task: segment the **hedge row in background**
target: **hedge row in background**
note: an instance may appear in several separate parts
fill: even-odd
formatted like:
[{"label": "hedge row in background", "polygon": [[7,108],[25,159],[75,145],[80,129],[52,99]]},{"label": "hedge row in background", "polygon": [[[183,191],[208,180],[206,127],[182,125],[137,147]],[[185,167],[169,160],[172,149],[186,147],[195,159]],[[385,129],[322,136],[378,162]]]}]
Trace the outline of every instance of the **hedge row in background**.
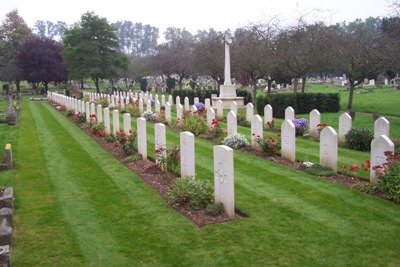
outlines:
[{"label": "hedge row in background", "polygon": [[[199,90],[184,89],[180,90],[174,90],[172,94],[174,103],[176,99],[176,96],[180,96],[181,101],[181,105],[182,104],[185,97],[189,97],[189,102],[190,104],[194,104],[194,97],[198,97],[200,102],[205,103],[205,98],[210,98],[211,100],[211,95],[214,94],[219,95],[219,90]],[[241,96],[245,98],[244,99],[245,104],[252,102],[251,99],[251,93],[246,90],[237,90],[237,96]]]},{"label": "hedge row in background", "polygon": [[284,118],[285,114],[285,109],[290,106],[294,109],[296,114],[305,114],[310,112],[314,109],[316,109],[320,112],[339,112],[340,108],[340,95],[337,93],[303,93],[299,94],[291,94],[257,95],[257,110],[258,114],[264,115],[264,109],[265,105],[270,104],[273,109],[273,116],[277,118]]}]

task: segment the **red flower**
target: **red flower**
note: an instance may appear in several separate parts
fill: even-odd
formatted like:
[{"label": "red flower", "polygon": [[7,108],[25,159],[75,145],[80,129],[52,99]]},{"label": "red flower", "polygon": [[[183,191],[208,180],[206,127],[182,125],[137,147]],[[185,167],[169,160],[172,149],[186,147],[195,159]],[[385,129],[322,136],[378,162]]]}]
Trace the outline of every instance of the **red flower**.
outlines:
[{"label": "red flower", "polygon": [[276,153],[278,151],[275,149],[274,148],[273,153]]},{"label": "red flower", "polygon": [[159,149],[157,149],[156,148],[155,153],[159,153]]},{"label": "red flower", "polygon": [[260,138],[260,135],[257,135],[257,138]]},{"label": "red flower", "polygon": [[252,133],[252,136],[255,136],[255,133]]},{"label": "red flower", "polygon": [[267,125],[270,125],[272,123],[269,121],[268,120]]},{"label": "red flower", "polygon": [[132,130],[130,128],[129,133],[132,133]]},{"label": "red flower", "polygon": [[272,123],[274,123],[274,120],[272,120]]},{"label": "red flower", "polygon": [[281,137],[281,133],[276,134],[279,136],[277,137]]},{"label": "red flower", "polygon": [[350,171],[354,171],[356,169],[360,167],[356,164],[352,164],[350,167]]},{"label": "red flower", "polygon": [[364,170],[364,171],[368,171],[369,169],[369,167],[365,167]]},{"label": "red flower", "polygon": [[225,134],[227,135],[228,133],[226,130]]}]

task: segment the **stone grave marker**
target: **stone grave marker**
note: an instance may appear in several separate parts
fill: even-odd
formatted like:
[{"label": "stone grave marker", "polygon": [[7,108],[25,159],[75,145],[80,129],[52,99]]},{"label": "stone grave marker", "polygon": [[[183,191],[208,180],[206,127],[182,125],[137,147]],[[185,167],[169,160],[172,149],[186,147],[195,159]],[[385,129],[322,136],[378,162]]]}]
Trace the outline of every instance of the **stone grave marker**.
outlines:
[{"label": "stone grave marker", "polygon": [[180,126],[184,125],[183,124],[183,107],[179,102],[176,106],[177,116],[177,124]]},{"label": "stone grave marker", "polygon": [[181,104],[180,97],[181,96],[177,96],[176,99],[176,105],[179,104]]},{"label": "stone grave marker", "polygon": [[147,112],[151,112],[151,101],[149,98],[146,102],[146,110]]},{"label": "stone grave marker", "polygon": [[205,101],[205,108],[208,110],[211,106],[211,102],[209,98],[206,98]]},{"label": "stone grave marker", "polygon": [[390,137],[390,124],[388,120],[387,119],[383,117],[379,117],[374,123],[374,138],[376,138],[381,135],[386,135],[386,136]]},{"label": "stone grave marker", "polygon": [[103,113],[103,109],[101,105],[97,105],[97,113],[96,117],[97,115],[97,120],[99,123],[103,122],[103,118],[102,113]]},{"label": "stone grave marker", "polygon": [[273,109],[271,105],[267,104],[264,108],[264,125],[267,125],[268,122],[272,122],[273,118]]},{"label": "stone grave marker", "polygon": [[251,146],[255,149],[260,150],[260,148],[256,141],[258,137],[259,138],[263,139],[263,123],[262,119],[259,115],[255,115],[252,120],[251,123]]},{"label": "stone grave marker", "polygon": [[249,122],[251,122],[254,116],[254,107],[252,103],[248,103],[246,106],[246,120]]},{"label": "stone grave marker", "polygon": [[195,97],[194,100],[194,104],[196,104],[200,102],[198,97]]},{"label": "stone grave marker", "polygon": [[194,177],[195,175],[195,154],[194,135],[193,133],[186,131],[180,133],[180,149],[181,171],[181,177]]},{"label": "stone grave marker", "polygon": [[237,105],[236,101],[232,101],[230,105],[230,110],[236,113],[234,114],[237,114]]},{"label": "stone grave marker", "polygon": [[88,102],[85,103],[86,109],[86,113],[85,111],[86,115],[86,121],[89,122],[90,120],[90,113],[91,115],[90,110],[90,103]]},{"label": "stone grave marker", "polygon": [[212,122],[215,118],[215,113],[214,109],[210,107],[211,108],[207,109],[207,122],[208,128],[213,128]]},{"label": "stone grave marker", "polygon": [[336,132],[331,126],[327,126],[321,131],[320,138],[320,165],[332,168],[332,169],[336,174],[337,172],[338,156],[338,136]]},{"label": "stone grave marker", "polygon": [[227,133],[228,135],[237,133],[237,117],[235,113],[236,112],[230,111],[227,116]]},{"label": "stone grave marker", "polygon": [[[157,123],[154,125],[155,137],[155,151],[160,151],[161,157],[165,159],[166,157],[166,129],[164,124],[162,123]],[[160,164],[162,159],[157,157],[156,158],[156,164],[158,165]]]},{"label": "stone grave marker", "polygon": [[119,132],[120,127],[119,126],[119,110],[115,109],[114,108],[112,115],[113,113],[113,132],[114,134],[118,132]]},{"label": "stone grave marker", "polygon": [[138,119],[137,117],[137,128],[138,148],[138,153],[142,155],[142,159],[145,160],[147,160],[147,142],[146,123],[146,119],[144,118],[139,117]]},{"label": "stone grave marker", "polygon": [[233,153],[233,149],[227,146],[221,145],[217,146],[214,146],[213,150],[214,158],[214,187],[215,203],[222,203],[225,211],[229,218],[233,218],[235,216],[234,199],[234,168]]},{"label": "stone grave marker", "polygon": [[319,135],[318,130],[318,126],[316,125],[320,124],[320,113],[317,109],[313,109],[310,113],[310,136],[315,137],[313,138],[318,138]]},{"label": "stone grave marker", "polygon": [[217,117],[219,118],[223,118],[223,102],[220,100],[218,100],[216,105],[217,107]]},{"label": "stone grave marker", "polygon": [[130,135],[131,133],[131,114],[129,113],[124,113],[123,115],[124,131],[126,135]]},{"label": "stone grave marker", "polygon": [[108,136],[111,133],[110,122],[109,108],[104,108],[104,122],[105,132]]},{"label": "stone grave marker", "polygon": [[165,106],[166,104],[165,99],[165,95],[162,95],[161,98],[161,106]]},{"label": "stone grave marker", "polygon": [[377,181],[375,171],[373,168],[375,166],[380,166],[387,162],[387,158],[385,154],[386,151],[389,151],[394,152],[394,144],[387,135],[381,135],[375,138],[374,138],[372,142],[371,143],[371,150],[370,167],[371,165],[370,172],[370,182],[372,183],[376,183]]},{"label": "stone grave marker", "polygon": [[184,102],[185,112],[186,112],[190,110],[189,98],[187,97],[184,98]]},{"label": "stone grave marker", "polygon": [[352,126],[352,120],[351,116],[347,113],[343,113],[339,118],[339,134],[338,138],[340,143],[344,143],[346,140],[345,135],[351,130]]},{"label": "stone grave marker", "polygon": [[165,106],[165,117],[166,121],[170,124],[172,120],[171,117],[171,105],[168,101]]},{"label": "stone grave marker", "polygon": [[295,117],[295,113],[294,109],[290,106],[286,108],[285,111],[285,120],[289,120],[292,121]]},{"label": "stone grave marker", "polygon": [[170,104],[172,108],[173,105],[173,99],[171,95],[169,95],[168,97],[168,101]]},{"label": "stone grave marker", "polygon": [[142,115],[144,113],[143,100],[141,97],[139,100],[139,110]]},{"label": "stone grave marker", "polygon": [[290,120],[285,120],[285,121],[281,126],[281,139],[282,137],[281,146],[281,156],[293,162],[295,162],[296,154],[296,150],[295,131],[295,127],[292,121]]}]

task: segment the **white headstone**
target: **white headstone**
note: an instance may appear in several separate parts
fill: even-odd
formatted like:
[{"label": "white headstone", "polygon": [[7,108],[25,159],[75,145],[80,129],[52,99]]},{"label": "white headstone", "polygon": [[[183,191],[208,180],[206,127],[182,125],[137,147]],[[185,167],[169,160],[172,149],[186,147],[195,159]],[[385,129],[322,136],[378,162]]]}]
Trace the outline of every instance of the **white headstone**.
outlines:
[{"label": "white headstone", "polygon": [[189,110],[193,113],[197,112],[197,107],[194,105],[192,105],[191,109]]},{"label": "white headstone", "polygon": [[194,137],[193,133],[189,132],[181,132],[180,135],[180,149],[181,171],[181,177],[185,177],[187,176],[194,177],[195,175],[195,152]]},{"label": "white headstone", "polygon": [[143,105],[143,100],[141,97],[139,100],[139,108],[140,114],[142,114],[144,110]]},{"label": "white headstone", "polygon": [[389,121],[385,118],[383,117],[379,117],[374,123],[374,138],[376,138],[381,135],[385,135],[389,137],[390,137],[390,125]]},{"label": "white headstone", "polygon": [[186,97],[184,99],[185,112],[189,111],[190,109],[189,99],[190,98]]},{"label": "white headstone", "polygon": [[155,111],[157,115],[157,117],[160,113],[160,102],[157,100],[155,100]]},{"label": "white headstone", "polygon": [[[163,158],[166,158],[166,129],[164,124],[162,123],[157,123],[154,125],[155,137],[155,148],[156,152],[158,149]],[[156,157],[156,164],[160,164],[160,159]]]},{"label": "white headstone", "polygon": [[264,108],[264,125],[267,125],[269,121],[271,123],[273,119],[273,109],[271,105],[267,104]]},{"label": "white headstone", "polygon": [[144,118],[139,117],[138,119],[137,117],[137,135],[138,149],[138,153],[142,155],[142,159],[145,160],[147,160],[147,143],[146,124],[146,119]]},{"label": "white headstone", "polygon": [[149,98],[146,103],[146,111],[150,111],[151,113],[151,101]]},{"label": "white headstone", "polygon": [[210,108],[211,104],[211,102],[209,98],[206,98],[205,101],[205,108],[208,109]]},{"label": "white headstone", "polygon": [[230,110],[236,113],[234,114],[237,114],[237,105],[236,101],[232,101],[230,105]]},{"label": "white headstone", "polygon": [[165,106],[165,117],[166,121],[170,124],[172,120],[171,115],[171,106],[169,102],[167,102]]},{"label": "white headstone", "polygon": [[173,105],[173,99],[171,95],[169,95],[168,97],[168,101],[170,104],[172,108]]},{"label": "white headstone", "polygon": [[181,104],[179,102],[176,106],[177,116],[177,124],[181,126],[183,125],[183,108]]},{"label": "white headstone", "polygon": [[199,103],[199,99],[200,98],[196,97],[194,99],[194,104],[195,104]]},{"label": "white headstone", "polygon": [[246,106],[246,120],[250,122],[252,121],[254,114],[254,107],[252,103],[248,103]]},{"label": "white headstone", "polygon": [[351,130],[352,126],[352,120],[351,116],[347,113],[343,113],[339,118],[339,134],[338,138],[340,143],[344,143],[346,140],[345,135]]},{"label": "white headstone", "polygon": [[385,154],[386,151],[389,151],[394,152],[394,143],[385,135],[381,135],[371,141],[371,150],[370,167],[371,165],[370,172],[370,182],[372,183],[376,183],[376,177],[375,170],[373,170],[374,165],[375,166],[380,166],[387,162],[387,157]]},{"label": "white headstone", "polygon": [[218,100],[217,103],[217,117],[219,118],[223,118],[223,102],[220,100]]},{"label": "white headstone", "polygon": [[286,108],[285,111],[285,120],[289,120],[292,121],[295,117],[295,113],[294,109],[290,106]]},{"label": "white headstone", "polygon": [[214,187],[215,203],[222,203],[226,214],[231,218],[235,217],[234,200],[234,168],[233,153],[233,149],[227,146],[221,145],[219,146],[214,146],[213,150],[214,158]]},{"label": "white headstone", "polygon": [[176,99],[176,105],[179,104],[181,104],[180,97],[181,96],[177,96]]},{"label": "white headstone", "polygon": [[129,113],[124,113],[123,115],[124,131],[126,135],[130,135],[131,131],[131,114]]},{"label": "white headstone", "polygon": [[108,136],[111,133],[110,122],[109,108],[104,108],[104,124],[105,132]]},{"label": "white headstone", "polygon": [[375,81],[376,80],[372,79],[370,80],[369,81],[369,85],[374,86],[375,85]]},{"label": "white headstone", "polygon": [[208,128],[213,128],[212,122],[215,118],[215,113],[214,109],[210,107],[211,108],[207,109],[207,122]]},{"label": "white headstone", "polygon": [[310,113],[310,136],[315,137],[313,138],[318,138],[319,133],[318,132],[318,126],[316,125],[320,124],[320,113],[317,109],[313,109]]},{"label": "white headstone", "polygon": [[254,149],[260,149],[256,141],[259,138],[263,139],[263,123],[262,119],[259,115],[255,115],[252,120],[251,123],[251,144]]},{"label": "white headstone", "polygon": [[96,118],[97,116],[97,120],[99,123],[103,122],[103,118],[102,116],[103,110],[101,105],[97,105],[97,113]]},{"label": "white headstone", "polygon": [[321,131],[320,138],[320,165],[323,166],[332,168],[332,169],[336,174],[337,172],[338,156],[338,136],[336,132],[331,126],[327,126]]},{"label": "white headstone", "polygon": [[230,111],[227,116],[227,133],[228,135],[237,133],[237,117],[235,113],[236,112]]},{"label": "white headstone", "polygon": [[90,103],[88,102],[85,103],[86,107],[86,121],[89,122],[90,120],[91,111],[90,110]]},{"label": "white headstone", "polygon": [[296,156],[296,152],[295,127],[292,121],[290,120],[285,120],[285,121],[281,126],[281,139],[282,137],[281,146],[281,156],[286,159],[291,160],[289,161],[295,162]]},{"label": "white headstone", "polygon": [[165,95],[162,95],[161,98],[161,105],[164,106],[166,105],[165,99]]},{"label": "white headstone", "polygon": [[119,111],[118,109],[114,109],[113,112],[113,132],[115,135],[118,131],[119,133]]}]

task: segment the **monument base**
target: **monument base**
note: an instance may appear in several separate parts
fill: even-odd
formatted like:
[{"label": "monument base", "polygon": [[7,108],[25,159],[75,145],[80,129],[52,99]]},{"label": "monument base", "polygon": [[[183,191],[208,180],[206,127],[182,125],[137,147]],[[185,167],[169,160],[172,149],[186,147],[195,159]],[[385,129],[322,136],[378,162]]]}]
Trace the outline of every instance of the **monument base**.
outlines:
[{"label": "monument base", "polygon": [[218,97],[215,95],[212,96],[212,105],[213,107],[217,107],[217,101],[220,100],[222,101],[222,107],[225,108],[230,108],[233,101],[237,101],[236,102],[238,108],[243,108],[244,106],[244,97],[237,97],[236,92],[236,86],[234,85],[228,84],[230,85],[221,85],[220,88],[220,96]]},{"label": "monument base", "polygon": [[217,101],[220,100],[222,101],[222,106],[225,110],[225,108],[229,109],[231,108],[231,104],[234,100],[236,102],[237,106],[237,108],[241,108],[245,107],[244,102],[244,97],[213,97],[212,100],[212,105],[215,109],[217,106]]}]

